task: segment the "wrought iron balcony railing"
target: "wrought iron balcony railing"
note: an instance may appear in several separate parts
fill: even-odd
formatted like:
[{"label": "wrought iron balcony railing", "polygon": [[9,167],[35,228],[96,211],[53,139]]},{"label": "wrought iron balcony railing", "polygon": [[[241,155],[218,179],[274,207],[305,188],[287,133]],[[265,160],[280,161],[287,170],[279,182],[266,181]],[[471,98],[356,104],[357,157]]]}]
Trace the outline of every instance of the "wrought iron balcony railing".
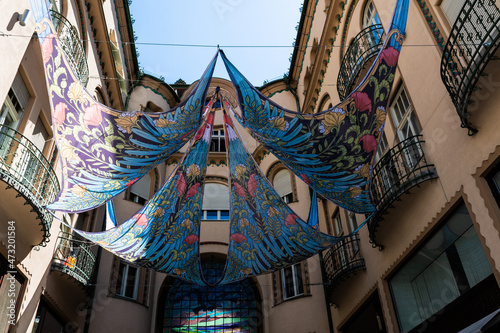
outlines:
[{"label": "wrought iron balcony railing", "polygon": [[493,57],[500,44],[500,10],[494,0],[466,0],[464,5],[453,27],[445,47],[441,63],[441,78],[448,91],[457,111],[462,123],[462,127],[467,128],[470,135],[478,132],[469,121],[468,107],[472,102],[471,95],[476,90],[476,86],[486,66]]},{"label": "wrought iron balcony railing", "polygon": [[58,38],[62,46],[62,48],[71,66],[82,83],[85,87],[87,85],[89,77],[89,71],[84,48],[81,40],[78,36],[78,34],[74,26],[62,15],[55,11],[51,10],[51,17],[57,32]]},{"label": "wrought iron balcony railing", "polygon": [[372,196],[377,208],[377,213],[372,217],[368,223],[368,227],[370,234],[370,240],[374,246],[381,246],[375,242],[375,234],[378,227],[378,223],[382,220],[382,216],[395,200],[397,200],[404,193],[423,182],[438,177],[434,165],[427,163],[422,145],[423,141],[420,134],[409,138],[401,142],[389,150],[380,160],[375,166],[373,171],[371,188]]},{"label": "wrought iron balcony railing", "polygon": [[52,263],[52,269],[64,273],[78,281],[84,286],[87,286],[91,280],[94,270],[96,262],[96,257],[94,253],[87,244],[70,233],[60,232],[58,239],[58,243],[54,255]]},{"label": "wrought iron balcony railing", "polygon": [[325,276],[327,285],[327,291],[329,295],[339,284],[357,271],[365,269],[365,262],[360,253],[359,240],[359,235],[356,233],[344,239],[328,250],[323,260]]},{"label": "wrought iron balcony railing", "polygon": [[50,234],[49,232],[53,217],[44,207],[53,201],[59,192],[60,186],[53,167],[43,154],[30,140],[14,129],[0,125],[0,178],[9,184],[9,188],[15,188],[33,207],[41,221],[42,229],[44,233],[44,239],[40,245],[44,245],[49,240]]},{"label": "wrought iron balcony railing", "polygon": [[368,61],[376,55],[382,46],[383,42],[384,31],[382,25],[377,24],[368,27],[364,29],[358,34],[350,45],[342,59],[341,65],[337,81],[337,89],[340,99],[343,100],[352,90],[354,84],[361,71]]}]

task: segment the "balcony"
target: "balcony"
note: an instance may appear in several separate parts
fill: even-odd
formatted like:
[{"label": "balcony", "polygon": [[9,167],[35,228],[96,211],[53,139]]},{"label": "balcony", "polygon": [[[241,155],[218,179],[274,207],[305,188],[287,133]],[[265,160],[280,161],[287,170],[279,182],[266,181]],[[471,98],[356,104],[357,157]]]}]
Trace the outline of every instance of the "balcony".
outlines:
[{"label": "balcony", "polygon": [[367,64],[379,51],[382,46],[383,42],[384,31],[382,25],[378,24],[367,27],[358,34],[350,45],[342,59],[341,65],[337,82],[337,89],[340,99],[340,100],[344,100],[352,90],[354,85],[362,70]]},{"label": "balcony", "polygon": [[78,36],[77,30],[75,28],[64,16],[55,11],[51,10],[51,17],[63,50],[70,65],[81,82],[85,86],[87,85],[89,77],[89,71],[84,48],[81,40]]},{"label": "balcony", "polygon": [[343,281],[359,270],[365,270],[365,262],[360,253],[359,240],[358,234],[357,233],[344,239],[328,250],[323,260],[324,262],[325,282],[327,285],[327,292],[330,298],[334,289]]},{"label": "balcony", "polygon": [[[8,127],[0,125],[0,180],[7,184],[2,195],[2,200],[0,204],[0,216],[9,221],[16,221],[18,237],[31,246],[36,245],[45,245],[49,240],[50,235],[49,231],[54,217],[43,207],[55,199],[60,189],[59,183],[53,167],[40,150],[27,138],[17,131]],[[35,218],[40,220],[41,230],[32,225]]]},{"label": "balcony", "polygon": [[96,257],[94,253],[87,244],[82,240],[70,233],[60,232],[57,241],[58,243],[53,257],[52,266],[52,270],[61,272],[65,274],[78,282],[83,286],[87,286],[90,282],[93,275],[94,269],[96,262]]},{"label": "balcony", "polygon": [[473,92],[478,89],[477,84],[480,77],[484,75],[484,70],[489,61],[495,58],[494,55],[500,44],[500,11],[495,1],[473,0],[467,0],[464,5],[453,27],[443,53],[441,64],[441,78],[447,89],[462,122],[461,126],[468,129],[470,136],[478,131],[470,124],[468,106],[474,102]]},{"label": "balcony", "polygon": [[424,142],[419,135],[408,138],[401,142],[388,151],[375,166],[373,172],[371,189],[372,197],[378,211],[372,216],[368,222],[368,226],[370,237],[370,241],[373,247],[383,248],[376,240],[376,232],[379,226],[379,222],[383,219],[382,215],[386,213],[387,209],[391,207],[393,202],[399,199],[402,194],[406,193],[412,188],[426,181],[437,177],[437,173],[433,165],[427,163],[422,145]]}]

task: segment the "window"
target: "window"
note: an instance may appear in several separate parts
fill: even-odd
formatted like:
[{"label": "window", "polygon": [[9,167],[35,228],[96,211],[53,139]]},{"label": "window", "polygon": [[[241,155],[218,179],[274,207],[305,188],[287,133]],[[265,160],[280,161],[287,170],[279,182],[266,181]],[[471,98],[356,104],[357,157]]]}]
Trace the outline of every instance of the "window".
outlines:
[{"label": "window", "polygon": [[419,249],[396,273],[389,281],[389,284],[398,318],[401,332],[408,332],[432,316],[442,314],[446,306],[462,296],[486,278],[491,275],[492,271],[465,205],[462,204],[454,213]]},{"label": "window", "polygon": [[304,294],[304,289],[302,276],[301,265],[300,263],[285,268],[281,270],[281,279],[283,296],[283,300],[284,300]]},{"label": "window", "polygon": [[[167,290],[164,294],[160,292],[158,304],[161,319],[158,323],[161,332],[234,332],[257,333],[262,332],[262,313],[261,298],[259,292],[251,278],[244,279],[233,283],[213,287],[189,283],[177,278],[167,277],[162,285],[166,287],[159,290]],[[212,260],[202,260],[201,265],[204,276],[210,284],[217,282],[224,273],[224,263]]]},{"label": "window", "polygon": [[56,312],[51,309],[46,302],[42,299],[39,304],[32,331],[32,333],[59,332],[74,332],[78,330],[74,323],[65,323]]},{"label": "window", "polygon": [[334,236],[339,237],[343,236],[344,234],[341,218],[339,212],[337,212],[333,218],[334,234]]},{"label": "window", "polygon": [[113,262],[113,269],[111,275],[109,291],[111,295],[137,302],[144,305],[148,305],[149,298],[150,270],[146,268],[135,266],[115,256]]},{"label": "window", "polygon": [[281,197],[285,203],[290,203],[294,201],[293,196],[291,174],[287,169],[282,169],[276,173],[273,179],[273,185],[276,191]]},{"label": "window", "polygon": [[375,162],[378,162],[387,151],[388,151],[389,147],[387,138],[384,131],[383,133],[382,131],[382,136],[380,140],[379,145],[377,148],[376,154],[375,157]]},{"label": "window", "polygon": [[117,291],[116,295],[121,296],[135,300],[137,297],[137,293],[139,277],[139,268],[131,265],[121,260],[118,274],[117,287]]},{"label": "window", "polygon": [[145,174],[144,176],[131,186],[128,192],[128,199],[139,204],[144,205],[149,198],[151,185],[151,178],[149,174]]},{"label": "window", "polygon": [[363,16],[363,23],[362,21],[363,28],[366,28],[372,25],[381,24],[380,18],[379,17],[372,0],[369,0],[366,5],[365,8]]},{"label": "window", "polygon": [[440,6],[444,14],[451,26],[453,26],[459,15],[462,8],[465,3],[465,0],[443,0]]},{"label": "window", "polygon": [[2,319],[0,322],[0,333],[8,332],[10,327],[9,322],[16,322],[18,310],[22,299],[24,279],[20,273],[13,269],[8,270],[9,264],[6,258],[0,255],[0,315]]},{"label": "window", "polygon": [[402,141],[410,137],[420,134],[421,130],[417,120],[408,96],[404,87],[401,87],[393,101],[391,108],[393,119],[400,141]]},{"label": "window", "polygon": [[[356,218],[356,214],[352,212],[348,212],[348,218],[350,233],[351,233],[355,232],[358,227],[358,223]],[[354,235],[350,237],[352,246],[353,253],[354,255],[358,253],[359,251],[359,244]]]},{"label": "window", "polygon": [[58,12],[62,14],[63,6],[63,1],[61,0],[49,0],[51,5],[51,7],[50,9]]},{"label": "window", "polygon": [[225,152],[226,150],[225,141],[224,130],[222,129],[214,129],[212,135],[210,150],[212,152]]},{"label": "window", "polygon": [[[421,129],[410,101],[404,87],[401,87],[398,92],[391,106],[392,118],[397,129],[398,137],[401,142],[420,134]],[[414,145],[413,142],[408,142],[408,145],[401,148],[404,150],[408,169],[413,169],[423,155],[423,151],[419,150],[420,145]]]},{"label": "window", "polygon": [[226,185],[214,183],[206,183],[204,189],[202,209],[202,220],[229,220],[229,189]]},{"label": "window", "polygon": [[27,107],[30,97],[30,95],[23,79],[19,72],[17,72],[12,85],[5,100],[0,113],[0,125],[7,126],[14,129],[18,128],[20,121]]}]

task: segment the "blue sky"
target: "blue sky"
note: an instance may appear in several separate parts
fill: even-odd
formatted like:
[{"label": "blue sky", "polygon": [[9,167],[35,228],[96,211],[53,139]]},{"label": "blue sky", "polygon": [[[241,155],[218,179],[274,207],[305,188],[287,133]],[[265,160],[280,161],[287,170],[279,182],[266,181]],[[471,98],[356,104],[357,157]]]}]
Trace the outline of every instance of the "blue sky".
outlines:
[{"label": "blue sky", "polygon": [[[290,64],[289,60],[293,51],[292,45],[297,33],[296,28],[300,19],[300,10],[303,0],[142,0],[134,0],[130,7],[135,22],[133,26],[137,38],[140,66],[149,73],[163,76],[166,82],[171,84],[181,78],[189,84],[200,78],[207,65],[215,54],[217,44],[221,47],[230,61],[256,86],[262,85],[264,81],[280,78],[288,71]],[[228,78],[220,56],[213,76]],[[159,44],[207,45],[210,47],[157,45]]]}]

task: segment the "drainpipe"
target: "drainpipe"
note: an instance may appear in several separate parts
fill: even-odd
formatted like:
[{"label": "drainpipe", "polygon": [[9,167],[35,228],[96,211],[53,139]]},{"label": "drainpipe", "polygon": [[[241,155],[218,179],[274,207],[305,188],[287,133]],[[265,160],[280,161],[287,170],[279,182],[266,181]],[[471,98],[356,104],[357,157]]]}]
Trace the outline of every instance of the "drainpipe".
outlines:
[{"label": "drainpipe", "polygon": [[324,260],[323,255],[320,251],[318,254],[319,256],[321,271],[323,283],[323,287],[325,299],[325,304],[327,315],[329,327],[329,331],[330,333],[334,333],[334,330],[332,317],[329,304],[329,298],[326,286],[325,282],[324,284],[325,279],[324,264]]}]

